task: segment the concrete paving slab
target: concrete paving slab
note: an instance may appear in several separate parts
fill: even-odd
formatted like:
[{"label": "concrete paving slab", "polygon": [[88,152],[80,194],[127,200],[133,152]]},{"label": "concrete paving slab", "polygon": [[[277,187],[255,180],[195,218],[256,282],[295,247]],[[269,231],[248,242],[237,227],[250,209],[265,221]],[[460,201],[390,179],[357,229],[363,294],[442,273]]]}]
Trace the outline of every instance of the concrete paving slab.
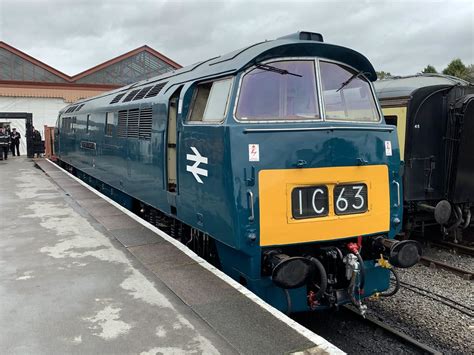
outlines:
[{"label": "concrete paving slab", "polygon": [[142,226],[138,228],[132,229],[119,229],[111,231],[111,234],[121,243],[126,247],[140,246],[147,245],[147,249],[149,244],[162,243],[168,243],[148,229]]},{"label": "concrete paving slab", "polygon": [[70,186],[72,187],[68,187],[66,192],[75,199],[78,200],[91,198],[96,199],[97,197],[94,193],[85,188],[81,186],[76,187],[74,186]]},{"label": "concrete paving slab", "polygon": [[149,245],[137,246],[128,248],[131,253],[147,266],[155,264],[160,266],[164,269],[168,267],[172,267],[194,263],[196,262],[190,258],[190,257],[184,254],[179,250],[178,250],[172,245],[166,242],[162,243]]},{"label": "concrete paving slab", "polygon": [[[288,349],[287,352],[292,352],[301,351],[311,348],[312,343],[302,337],[291,333],[279,326],[277,319],[269,314],[262,314],[256,304],[247,299],[238,296],[234,297],[229,297],[225,300],[199,305],[195,305],[193,308],[197,313],[216,328],[227,339],[236,346],[238,352],[244,354],[253,354],[255,349],[266,349],[260,354],[273,354],[267,349]],[[256,331],[260,334],[272,334],[271,337],[262,336],[258,337],[254,336]],[[245,309],[245,312],[240,312],[240,316],[238,320],[233,317],[235,313]],[[247,324],[257,324],[257,329],[248,327]],[[247,340],[252,338],[252,343]]]},{"label": "concrete paving slab", "polygon": [[100,206],[105,207],[110,206],[110,204],[102,199],[98,197],[96,198],[83,199],[77,200],[76,198],[75,202],[86,209],[87,209],[90,207]]},{"label": "concrete paving slab", "polygon": [[97,216],[96,218],[106,229],[110,231],[120,229],[131,229],[138,228],[140,225],[136,222],[123,214],[119,216]]},{"label": "concrete paving slab", "polygon": [[208,304],[214,302],[221,301],[225,303],[231,296],[238,297],[240,293],[228,285],[223,285],[222,282],[211,274],[203,271],[202,267],[196,263],[189,263],[178,265],[171,267],[169,262],[148,265],[148,269],[154,273],[178,295],[185,303],[193,308],[197,305]]},{"label": "concrete paving slab", "polygon": [[57,184],[61,187],[70,187],[77,186],[77,183],[74,181],[69,180],[71,179],[63,178],[59,178],[53,177],[53,178]]},{"label": "concrete paving slab", "polygon": [[87,207],[86,210],[94,217],[107,217],[114,216],[123,215],[123,212],[116,208],[112,206],[108,205],[109,206],[104,206],[99,204],[99,205],[94,206],[94,205]]}]

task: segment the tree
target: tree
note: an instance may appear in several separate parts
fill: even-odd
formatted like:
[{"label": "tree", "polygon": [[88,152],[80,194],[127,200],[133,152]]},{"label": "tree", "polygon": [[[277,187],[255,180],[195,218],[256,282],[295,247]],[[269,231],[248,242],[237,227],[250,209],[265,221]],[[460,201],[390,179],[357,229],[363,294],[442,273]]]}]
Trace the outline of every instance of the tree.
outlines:
[{"label": "tree", "polygon": [[422,73],[437,73],[437,71],[434,66],[433,66],[429,64],[430,65],[428,65],[423,69]]},{"label": "tree", "polygon": [[391,74],[389,72],[379,71],[376,72],[378,80],[387,79],[385,78],[390,78],[391,76]]},{"label": "tree", "polygon": [[448,75],[454,76],[463,79],[467,79],[468,74],[468,70],[462,61],[458,58],[452,60],[450,64],[443,70],[443,74]]},{"label": "tree", "polygon": [[467,77],[464,79],[472,83],[474,83],[474,64],[470,64],[467,68]]}]

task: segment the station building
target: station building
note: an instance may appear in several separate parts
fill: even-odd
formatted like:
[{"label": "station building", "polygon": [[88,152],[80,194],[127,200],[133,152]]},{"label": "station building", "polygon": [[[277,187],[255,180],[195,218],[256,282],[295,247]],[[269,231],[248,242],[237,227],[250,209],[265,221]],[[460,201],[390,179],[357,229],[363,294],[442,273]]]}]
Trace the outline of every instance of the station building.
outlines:
[{"label": "station building", "polygon": [[43,126],[54,126],[60,109],[69,103],[96,95],[134,82],[152,77],[180,68],[179,64],[155,50],[145,45],[100,64],[73,76],[68,75],[36,59],[4,42],[0,41],[0,127],[16,128],[22,136],[19,153],[26,154],[26,142],[25,138],[26,126],[25,117],[32,117],[33,124],[44,137]]}]

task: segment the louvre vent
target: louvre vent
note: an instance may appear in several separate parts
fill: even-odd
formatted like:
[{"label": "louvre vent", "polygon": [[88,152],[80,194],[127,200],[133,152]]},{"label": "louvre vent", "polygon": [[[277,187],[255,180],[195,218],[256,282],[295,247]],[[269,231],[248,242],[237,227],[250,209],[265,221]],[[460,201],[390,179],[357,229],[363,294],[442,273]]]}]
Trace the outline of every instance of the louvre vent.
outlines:
[{"label": "louvre vent", "polygon": [[85,104],[82,104],[78,106],[76,110],[75,108],[75,111],[79,111],[84,105]]},{"label": "louvre vent", "polygon": [[139,135],[139,139],[148,140],[152,139],[151,138],[152,124],[152,108],[141,109],[140,114]]},{"label": "louvre vent", "polygon": [[114,104],[120,101],[120,99],[124,96],[126,92],[116,95],[110,103],[110,104]]},{"label": "louvre vent", "polygon": [[78,106],[71,106],[71,107],[67,109],[65,113],[69,113],[74,111],[77,107]]},{"label": "louvre vent", "polygon": [[131,91],[125,98],[123,101],[123,102],[127,102],[131,101],[136,94],[140,91],[140,89],[136,89],[136,90]]},{"label": "louvre vent", "polygon": [[137,138],[138,140],[139,132],[139,109],[132,109],[128,111],[127,122],[127,138]]},{"label": "louvre vent", "polygon": [[127,134],[127,111],[125,110],[123,110],[118,112],[118,122],[117,133],[118,137],[126,138]]},{"label": "louvre vent", "polygon": [[149,87],[142,88],[138,93],[133,99],[135,102],[135,100],[139,100],[143,98],[148,92],[152,87],[151,86],[147,86]]},{"label": "louvre vent", "polygon": [[168,82],[161,82],[163,83],[159,83],[152,88],[145,97],[146,98],[154,97],[154,96],[158,95],[158,94],[163,88],[167,83]]},{"label": "louvre vent", "polygon": [[137,107],[136,109],[122,110],[118,112],[118,119],[117,136],[123,138],[130,138],[144,140],[151,140],[152,124],[152,108],[147,108],[140,110]]}]

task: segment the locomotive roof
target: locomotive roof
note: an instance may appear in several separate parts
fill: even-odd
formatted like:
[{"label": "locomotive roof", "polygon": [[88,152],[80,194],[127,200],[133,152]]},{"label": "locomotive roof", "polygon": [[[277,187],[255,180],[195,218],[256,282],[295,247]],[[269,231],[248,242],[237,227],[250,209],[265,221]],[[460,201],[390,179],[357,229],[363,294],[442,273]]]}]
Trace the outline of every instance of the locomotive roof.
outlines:
[{"label": "locomotive roof", "polygon": [[376,74],[374,68],[367,58],[354,50],[344,47],[313,40],[299,40],[296,35],[290,35],[275,40],[260,42],[241,49],[236,50],[227,54],[196,63],[179,69],[108,92],[95,97],[78,101],[74,105],[87,102],[95,99],[142,87],[148,85],[161,82],[167,82],[164,92],[168,91],[170,87],[193,81],[224,75],[232,75],[255,64],[269,59],[283,57],[300,57],[304,56],[325,58],[345,63],[364,73],[369,80],[376,81]]},{"label": "locomotive roof", "polygon": [[434,86],[470,86],[469,82],[452,76],[437,74],[418,74],[413,76],[397,77],[376,81],[374,85],[378,99],[385,99],[397,97],[406,97],[411,96],[413,92],[420,88]]}]

